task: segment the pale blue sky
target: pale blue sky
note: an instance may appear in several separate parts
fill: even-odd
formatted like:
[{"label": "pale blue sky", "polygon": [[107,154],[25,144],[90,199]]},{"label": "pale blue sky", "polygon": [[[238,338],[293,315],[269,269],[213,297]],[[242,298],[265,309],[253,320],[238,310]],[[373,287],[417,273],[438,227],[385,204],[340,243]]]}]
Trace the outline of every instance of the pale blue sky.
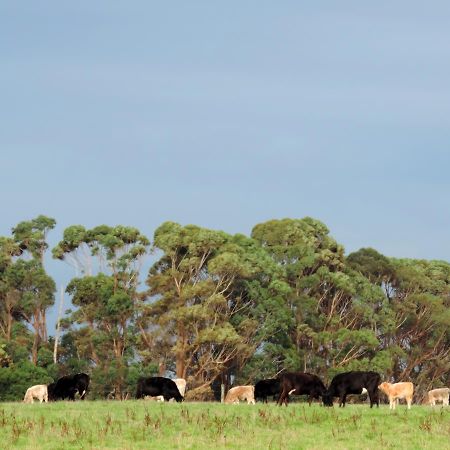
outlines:
[{"label": "pale blue sky", "polygon": [[[368,245],[389,256],[450,260],[450,180],[450,3],[446,1],[310,2],[289,1],[165,2],[137,1],[18,2],[6,0],[0,3],[0,159],[2,192],[0,234],[6,235],[17,222],[43,214],[56,218],[58,225],[49,237],[52,244],[58,242],[66,225],[81,224],[89,227],[104,223],[134,225],[151,238],[157,226],[167,220],[249,234],[255,224],[274,218],[313,216],[323,221],[349,252]],[[73,274],[61,263],[48,261],[48,268],[59,284]]]}]

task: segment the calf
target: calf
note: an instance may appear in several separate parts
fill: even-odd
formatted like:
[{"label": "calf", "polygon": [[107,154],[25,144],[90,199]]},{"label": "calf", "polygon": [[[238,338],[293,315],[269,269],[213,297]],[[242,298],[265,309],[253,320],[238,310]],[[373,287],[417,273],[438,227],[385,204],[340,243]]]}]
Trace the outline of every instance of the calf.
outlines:
[{"label": "calf", "polygon": [[246,400],[248,404],[255,404],[255,396],[254,398],[255,387],[250,385],[246,386],[237,386],[230,389],[227,394],[224,402],[227,404],[238,404],[240,400]]},{"label": "calf", "polygon": [[370,400],[370,407],[372,408],[375,403],[379,407],[378,386],[380,382],[380,376],[377,372],[365,371],[352,371],[339,374],[334,377],[322,399],[325,406],[333,406],[333,397],[339,397],[339,406],[345,407],[347,394],[361,394],[368,393]]},{"label": "calf", "polygon": [[263,402],[267,403],[267,397],[272,396],[279,395],[280,391],[280,379],[265,379],[258,381],[255,385],[255,399],[262,399]]},{"label": "calf", "polygon": [[76,393],[80,394],[80,399],[84,400],[86,394],[90,383],[90,378],[85,372],[72,375],[64,376],[60,378],[55,382],[48,385],[48,392],[49,400],[63,400],[67,398],[74,402]]},{"label": "calf", "polygon": [[26,403],[34,403],[34,398],[39,399],[40,403],[44,402],[48,402],[48,394],[47,385],[36,385],[27,389],[23,402]]},{"label": "calf", "polygon": [[395,409],[397,403],[397,399],[405,398],[405,399],[410,410],[414,391],[414,385],[410,382],[401,382],[392,384],[387,382],[383,382],[377,387],[388,396],[390,405],[390,409]]},{"label": "calf", "polygon": [[313,374],[298,372],[283,373],[279,378],[280,382],[280,394],[278,400],[278,405],[283,405],[283,401],[287,407],[289,395],[309,395],[309,405],[311,405],[313,398],[319,399],[325,393],[326,388],[321,379],[317,376]]},{"label": "calf", "polygon": [[145,378],[143,377],[139,379],[137,384],[136,399],[139,399],[148,396],[155,397],[162,396],[165,401],[169,401],[171,398],[175,398],[176,401],[179,402],[183,401],[183,397],[182,397],[176,384],[173,380],[163,377],[151,377]]},{"label": "calf", "polygon": [[431,406],[435,406],[436,402],[442,402],[443,406],[449,406],[449,397],[450,389],[448,388],[437,388],[439,389],[430,390],[428,393],[428,402]]}]

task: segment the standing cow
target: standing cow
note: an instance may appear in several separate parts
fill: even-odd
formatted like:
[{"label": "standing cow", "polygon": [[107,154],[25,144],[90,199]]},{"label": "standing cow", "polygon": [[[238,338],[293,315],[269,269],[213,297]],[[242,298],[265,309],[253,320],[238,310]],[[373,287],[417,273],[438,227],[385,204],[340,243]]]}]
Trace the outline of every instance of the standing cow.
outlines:
[{"label": "standing cow", "polygon": [[313,398],[319,399],[325,393],[326,389],[325,385],[319,377],[313,374],[298,372],[283,373],[279,378],[280,382],[280,394],[278,400],[278,405],[282,406],[283,402],[287,407],[289,395],[309,395],[309,405],[311,405]]},{"label": "standing cow", "polygon": [[449,406],[449,399],[450,389],[448,388],[437,388],[439,389],[430,390],[427,395],[428,399],[428,403],[432,406],[435,406],[436,402],[442,402],[443,407],[444,406]]},{"label": "standing cow", "polygon": [[47,385],[36,385],[27,389],[23,402],[26,403],[34,403],[34,398],[39,399],[40,403],[44,402],[48,402],[48,394]]},{"label": "standing cow", "polygon": [[399,399],[405,399],[407,404],[408,409],[411,409],[412,399],[413,399],[414,387],[413,383],[409,382],[401,382],[392,384],[387,382],[383,382],[377,387],[388,396],[390,405],[390,409],[396,410],[395,409]]},{"label": "standing cow", "polygon": [[76,393],[80,394],[80,399],[84,400],[86,394],[90,383],[90,377],[84,373],[77,374],[71,375],[61,377],[55,382],[48,385],[48,399],[54,401],[68,399],[74,402]]},{"label": "standing cow", "polygon": [[377,372],[365,371],[352,371],[339,374],[335,376],[326,392],[322,397],[324,406],[333,406],[333,397],[339,397],[339,406],[345,407],[347,394],[362,394],[366,390],[370,399],[370,407],[372,408],[375,403],[379,407],[378,387],[381,378]]},{"label": "standing cow", "polygon": [[280,395],[280,379],[264,379],[259,381],[255,385],[255,400],[260,399],[265,403],[267,403],[267,398],[270,396]]},{"label": "standing cow", "polygon": [[183,401],[183,398],[179,391],[178,387],[174,381],[168,378],[162,377],[142,377],[138,380],[136,394],[136,399],[139,399],[148,396],[154,397],[161,396],[163,397],[165,401],[169,401],[171,398],[175,398],[176,401],[179,402]]}]

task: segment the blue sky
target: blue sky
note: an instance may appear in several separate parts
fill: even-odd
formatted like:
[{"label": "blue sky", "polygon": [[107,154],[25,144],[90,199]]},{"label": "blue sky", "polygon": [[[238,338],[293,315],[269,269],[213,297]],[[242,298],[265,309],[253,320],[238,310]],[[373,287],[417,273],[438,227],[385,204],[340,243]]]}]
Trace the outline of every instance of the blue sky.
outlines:
[{"label": "blue sky", "polygon": [[[2,192],[0,234],[7,235],[17,222],[43,214],[56,218],[58,225],[49,238],[52,245],[60,239],[64,228],[70,225],[122,224],[135,226],[151,238],[158,225],[167,220],[249,234],[255,224],[274,218],[312,216],[323,221],[349,252],[368,245],[389,256],[449,260],[450,242],[449,182],[450,152],[450,2],[315,2],[215,1],[167,2],[135,1],[20,2],[7,0],[0,4],[0,159]],[[73,274],[63,263],[48,261],[48,270],[60,284]]]}]

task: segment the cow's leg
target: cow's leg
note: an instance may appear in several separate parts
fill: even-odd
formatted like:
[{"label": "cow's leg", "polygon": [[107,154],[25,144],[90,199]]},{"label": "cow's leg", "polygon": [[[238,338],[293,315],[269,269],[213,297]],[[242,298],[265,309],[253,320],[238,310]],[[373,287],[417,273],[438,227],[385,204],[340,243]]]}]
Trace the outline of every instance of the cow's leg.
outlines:
[{"label": "cow's leg", "polygon": [[283,402],[284,398],[284,390],[285,389],[281,390],[277,401],[277,405],[281,406]]},{"label": "cow's leg", "polygon": [[339,405],[341,407],[345,407],[346,398],[346,394],[347,393],[343,392],[340,394]]},{"label": "cow's leg", "polygon": [[447,397],[448,398],[443,398],[443,406],[449,406],[449,398]]},{"label": "cow's leg", "polygon": [[407,401],[407,405],[408,409],[411,409],[412,397],[409,397],[405,400]]},{"label": "cow's leg", "polygon": [[377,406],[378,407],[379,407],[379,403],[378,396],[377,392],[372,390],[368,390],[369,397],[370,401],[370,407],[371,409],[376,402]]}]

